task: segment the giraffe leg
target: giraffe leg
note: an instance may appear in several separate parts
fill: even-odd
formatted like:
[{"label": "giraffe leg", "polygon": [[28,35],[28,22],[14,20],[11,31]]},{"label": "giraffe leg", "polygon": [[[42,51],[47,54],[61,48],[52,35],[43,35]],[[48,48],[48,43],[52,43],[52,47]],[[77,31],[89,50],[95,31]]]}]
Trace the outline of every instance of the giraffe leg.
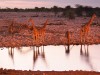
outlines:
[{"label": "giraffe leg", "polygon": [[84,42],[84,32],[81,28],[80,35],[80,43],[83,44]]},{"label": "giraffe leg", "polygon": [[32,41],[33,45],[36,41],[36,39],[34,38],[36,38],[34,34],[33,39],[33,43]]},{"label": "giraffe leg", "polygon": [[42,36],[43,38],[42,43],[44,44],[45,37],[45,33],[44,32]]},{"label": "giraffe leg", "polygon": [[84,31],[83,35],[84,33],[83,38],[83,43],[85,46],[85,39],[86,41],[85,37],[86,39],[86,33]]},{"label": "giraffe leg", "polygon": [[38,47],[39,41],[39,34],[37,34],[36,46],[37,45]]},{"label": "giraffe leg", "polygon": [[37,42],[38,39],[36,34],[35,33],[34,38],[35,43],[37,46],[38,40]]}]

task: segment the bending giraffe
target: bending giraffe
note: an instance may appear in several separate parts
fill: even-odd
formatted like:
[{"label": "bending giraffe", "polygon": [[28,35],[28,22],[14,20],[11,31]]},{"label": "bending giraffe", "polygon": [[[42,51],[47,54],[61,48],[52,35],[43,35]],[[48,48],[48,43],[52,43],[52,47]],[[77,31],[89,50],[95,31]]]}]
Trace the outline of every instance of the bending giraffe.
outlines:
[{"label": "bending giraffe", "polygon": [[45,21],[47,22],[45,22],[43,27],[36,27],[35,28],[34,23],[33,19],[28,20],[32,23],[33,31],[33,37],[36,43],[37,46],[40,42],[41,40],[43,44],[44,41],[45,35],[45,29],[47,25],[48,19]]},{"label": "bending giraffe", "polygon": [[82,27],[80,31],[80,39],[82,45],[83,41],[85,43],[89,32],[90,30],[90,26],[95,18],[97,16],[94,14],[93,13],[92,17],[87,24]]}]

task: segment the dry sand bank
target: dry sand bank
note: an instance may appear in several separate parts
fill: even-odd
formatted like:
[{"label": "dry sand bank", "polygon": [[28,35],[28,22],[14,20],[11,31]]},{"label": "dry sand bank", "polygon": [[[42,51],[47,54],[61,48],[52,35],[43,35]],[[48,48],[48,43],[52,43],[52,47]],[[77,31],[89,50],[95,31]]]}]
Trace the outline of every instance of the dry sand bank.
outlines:
[{"label": "dry sand bank", "polygon": [[[13,38],[11,34],[9,34],[8,30],[8,26],[11,24],[6,21],[6,20],[10,20],[14,18],[17,18],[17,22],[23,22],[30,18],[30,17],[33,18],[34,21],[36,26],[41,26],[39,27],[43,26],[43,23],[47,20],[45,19],[49,19],[49,20],[48,24],[46,28],[45,43],[44,41],[43,45],[60,45],[67,44],[67,40],[65,36],[66,31],[70,31],[71,33],[71,44],[80,44],[79,32],[82,26],[89,21],[90,18],[89,17],[85,18],[76,17],[76,19],[72,20],[70,20],[66,18],[64,18],[54,17],[53,13],[34,13],[30,12],[26,13],[22,12],[19,13],[15,12],[0,12],[0,47],[5,47],[14,46],[12,47],[19,46],[31,46],[36,44],[34,40],[33,39],[32,35],[32,31],[28,29],[23,27],[22,29],[21,27],[20,31],[18,30],[18,32],[13,35]],[[92,25],[91,24],[91,29],[89,33],[87,42],[85,43],[92,44],[100,44],[100,19],[98,16],[94,21]],[[97,23],[98,21],[98,25]],[[19,28],[15,28],[17,29]],[[39,16],[36,16],[37,15]]]},{"label": "dry sand bank", "polygon": [[100,75],[100,72],[86,71],[26,71],[16,70],[12,70],[8,69],[10,70],[3,69],[5,70],[1,69],[0,70],[0,75]]}]

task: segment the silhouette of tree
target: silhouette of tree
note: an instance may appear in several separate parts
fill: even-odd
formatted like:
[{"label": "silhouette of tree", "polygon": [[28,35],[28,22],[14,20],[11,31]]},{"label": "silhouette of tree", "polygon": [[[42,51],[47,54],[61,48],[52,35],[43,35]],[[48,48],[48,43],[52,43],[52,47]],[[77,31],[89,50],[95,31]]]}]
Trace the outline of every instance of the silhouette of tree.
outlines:
[{"label": "silhouette of tree", "polygon": [[40,10],[41,12],[45,11],[45,7],[41,7]]},{"label": "silhouette of tree", "polygon": [[57,6],[53,6],[53,8],[51,8],[55,15],[56,17],[58,13],[58,7]]},{"label": "silhouette of tree", "polygon": [[76,15],[79,17],[83,16],[83,9],[84,7],[82,5],[76,4]]},{"label": "silhouette of tree", "polygon": [[37,7],[36,6],[34,10],[37,12],[39,12],[39,8]]},{"label": "silhouette of tree", "polygon": [[36,7],[32,9],[32,8],[21,9],[17,8],[12,8],[14,9],[10,8],[6,7],[7,8],[0,8],[0,12],[54,12],[55,16],[57,16],[59,12],[62,12],[62,15],[60,16],[65,17],[66,17],[70,19],[74,19],[76,14],[78,16],[80,17],[85,15],[84,14],[85,12],[86,16],[90,17],[90,15],[91,17],[93,13],[96,13],[97,16],[100,16],[99,12],[100,14],[100,8],[99,7],[93,8],[89,6],[84,6],[77,4],[76,3],[76,8],[72,8],[71,6],[67,6],[64,8],[56,6],[54,6],[50,8],[40,7],[42,8]]},{"label": "silhouette of tree", "polygon": [[94,8],[94,10],[96,14],[96,15],[100,17],[100,8],[99,7],[95,7],[97,8]]},{"label": "silhouette of tree", "polygon": [[65,10],[70,10],[71,8],[71,6],[67,6],[66,5]]},{"label": "silhouette of tree", "polygon": [[17,12],[20,10],[18,8],[14,8],[14,11]]},{"label": "silhouette of tree", "polygon": [[71,6],[66,6],[62,14],[63,17],[68,17],[70,19],[75,19],[75,14],[74,9],[71,8]]},{"label": "silhouette of tree", "polygon": [[93,13],[95,13],[93,8],[89,6],[85,6],[84,9],[85,13],[86,11],[86,16],[88,17],[92,16]]}]

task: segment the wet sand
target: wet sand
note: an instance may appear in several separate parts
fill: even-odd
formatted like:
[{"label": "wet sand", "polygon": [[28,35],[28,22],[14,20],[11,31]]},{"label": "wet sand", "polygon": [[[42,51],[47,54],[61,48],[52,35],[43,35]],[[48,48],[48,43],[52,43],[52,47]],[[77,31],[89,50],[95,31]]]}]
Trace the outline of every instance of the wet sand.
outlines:
[{"label": "wet sand", "polygon": [[[38,27],[42,27],[44,22],[48,19],[49,19],[46,29],[45,40],[45,42],[43,43],[40,42],[40,45],[59,45],[68,44],[67,39],[65,35],[66,32],[69,31],[71,32],[70,43],[70,44],[74,44],[76,45],[80,44],[80,37],[79,39],[80,34],[78,33],[80,33],[80,29],[81,29],[83,25],[89,21],[90,17],[85,18],[83,17],[79,18],[81,17],[76,17],[76,19],[70,20],[66,18],[58,17],[54,17],[52,14],[54,13],[49,13],[49,15],[48,15],[45,13],[38,13],[39,16],[35,17],[33,17],[37,14],[35,13],[31,13],[33,12],[28,13],[22,12],[1,12],[0,19],[0,47],[9,47],[13,46],[11,47],[22,46],[29,46],[36,45],[36,44],[32,36],[32,30],[29,29],[24,27],[18,29],[18,24],[17,27],[15,27],[16,32],[12,35],[8,32],[8,28],[11,23],[10,23],[6,21],[10,21],[15,18],[17,19],[16,22],[24,23],[26,21],[30,18],[33,18],[34,22],[34,24]],[[98,16],[94,21],[90,28],[90,31],[87,39],[86,44],[100,44],[100,20],[99,22],[100,18]],[[44,16],[45,14],[45,18]]]}]

